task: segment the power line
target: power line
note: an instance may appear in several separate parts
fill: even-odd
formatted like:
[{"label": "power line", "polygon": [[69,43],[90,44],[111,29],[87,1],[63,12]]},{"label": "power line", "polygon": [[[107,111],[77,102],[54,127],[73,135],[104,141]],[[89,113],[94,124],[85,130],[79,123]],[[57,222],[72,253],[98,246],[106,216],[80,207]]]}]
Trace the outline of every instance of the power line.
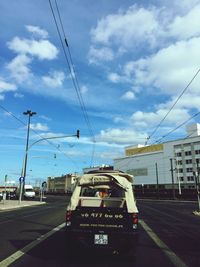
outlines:
[{"label": "power line", "polygon": [[[82,112],[83,115],[87,126],[93,141],[93,147],[91,161],[91,166],[92,164],[94,155],[95,143],[96,142],[95,139],[94,134],[88,115],[83,99],[78,81],[75,70],[71,54],[69,46],[64,29],[60,13],[57,2],[56,0],[55,1],[56,8],[59,20],[59,22],[61,26],[62,33],[64,37],[64,42],[61,35],[61,34],[55,14],[51,1],[52,0],[49,0],[49,3],[50,7],[53,17],[56,27],[59,37],[62,47],[69,71],[73,85],[75,89],[78,99]],[[69,57],[69,59],[65,49],[65,45],[66,46],[68,51]]]},{"label": "power line", "polygon": [[[166,137],[180,128],[192,119],[200,114],[200,112],[197,112],[188,119],[169,132],[163,136],[159,139],[155,141],[152,145],[160,144],[160,141]],[[131,163],[132,159],[136,156],[140,155],[143,151],[145,151],[148,146],[144,146],[140,148],[138,148],[137,155],[134,155],[129,156],[130,158],[127,163],[127,157],[124,158],[120,160],[120,162],[125,161],[124,164],[123,164],[119,167],[122,168],[126,166],[130,163]],[[185,138],[184,139],[188,138],[189,137],[193,134],[193,132]]]},{"label": "power line", "polygon": [[[71,161],[75,166],[76,168],[77,166],[77,165],[75,161],[74,161],[63,151],[52,142],[49,141],[39,134],[38,133],[38,132],[31,128],[29,129],[33,132],[39,137],[48,143],[53,146],[60,152],[66,156],[67,158],[71,160]],[[9,111],[4,107],[0,104],[0,108],[2,109],[11,116],[19,122],[25,126],[27,126],[27,124],[16,116],[11,112]]]},{"label": "power line", "polygon": [[155,142],[155,143],[159,143],[160,141],[166,137],[180,128],[192,119],[200,114],[200,112],[198,112],[185,121],[169,132],[156,141]]},{"label": "power line", "polygon": [[174,103],[164,117],[156,127],[151,134],[147,139],[146,143],[147,145],[148,140],[153,136],[158,129],[169,114],[172,110],[179,100],[189,87],[195,79],[199,73],[200,71],[200,69],[198,69],[198,70],[190,81],[178,97]]},{"label": "power line", "polygon": [[[57,0],[55,0],[56,7],[59,19],[59,20],[63,34],[65,42],[65,44],[67,48],[71,65],[73,72],[73,73],[72,77],[75,81],[77,88],[74,89],[78,89],[76,91],[81,103],[80,104],[83,109],[83,114],[87,125],[90,132],[92,138],[95,146],[95,139],[94,134],[91,123],[90,122],[85,105],[81,92],[79,84],[76,73],[70,49],[65,32],[64,27],[62,21],[62,20],[59,9],[57,2]],[[93,152],[91,153],[94,153],[94,148],[93,146]],[[70,70],[71,72],[71,67]]]}]

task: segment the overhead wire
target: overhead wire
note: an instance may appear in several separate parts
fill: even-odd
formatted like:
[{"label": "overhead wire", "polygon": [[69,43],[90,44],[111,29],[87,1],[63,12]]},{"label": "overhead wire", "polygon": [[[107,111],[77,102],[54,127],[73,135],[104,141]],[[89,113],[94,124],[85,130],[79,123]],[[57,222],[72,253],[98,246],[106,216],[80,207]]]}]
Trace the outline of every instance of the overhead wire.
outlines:
[{"label": "overhead wire", "polygon": [[175,106],[179,100],[183,95],[195,79],[199,73],[200,71],[200,67],[195,74],[187,85],[183,90],[176,100],[166,114],[163,118],[155,128],[153,131],[147,138],[146,144],[155,133],[161,125],[163,122],[167,117],[172,110]]},{"label": "overhead wire", "polygon": [[[65,32],[63,25],[62,20],[57,2],[57,0],[55,0],[55,3],[59,19],[65,42],[65,44],[68,50],[70,62],[73,70],[73,75],[72,76],[70,64],[69,63],[68,58],[67,58],[69,70],[70,70],[71,76],[73,81],[75,80],[74,84],[78,97],[80,103],[81,101],[81,106],[84,111],[82,112],[86,114],[86,116],[84,115],[86,122],[89,127],[90,131],[92,130],[87,114],[80,90],[79,84],[77,79],[71,54],[67,40]],[[192,83],[199,73],[200,71],[200,69],[198,69],[198,70],[184,89],[178,97],[174,103],[164,117],[156,127],[149,137],[147,139],[146,144],[155,133],[172,110],[175,106],[179,100],[181,98],[188,88]],[[63,43],[60,32],[58,26],[56,18],[54,13],[53,8],[51,4],[51,0],[49,0],[49,1],[54,19],[59,35],[64,51],[65,51]],[[182,126],[195,116],[199,115],[197,114],[196,114],[193,116],[188,120],[177,127],[161,138],[157,141],[155,143],[159,142],[160,141]],[[93,134],[92,132],[92,136],[94,136]]]},{"label": "overhead wire", "polygon": [[[151,145],[161,144],[160,143],[160,141],[164,139],[166,137],[180,128],[192,119],[200,114],[200,112],[197,112],[185,121],[176,127],[165,135],[161,137],[161,138],[157,140],[152,144]],[[127,157],[125,157],[119,161],[121,163],[122,161],[122,165],[119,167],[120,169],[129,165],[129,163],[131,163],[133,158],[135,158],[133,157],[139,155],[144,151],[145,151],[147,146],[142,146],[144,147],[138,148],[138,153],[137,155],[133,155],[129,156],[130,158],[127,162]],[[188,138],[189,137],[193,134],[193,132],[185,138],[184,139]],[[124,164],[123,162],[124,160]],[[118,165],[118,162],[117,163]]]},{"label": "overhead wire", "polygon": [[79,94],[82,107],[84,111],[83,112],[84,117],[89,130],[92,138],[93,138],[93,148],[91,164],[92,165],[94,155],[95,145],[96,142],[94,134],[91,123],[90,122],[85,105],[81,92],[81,91],[77,77],[76,72],[72,58],[72,57],[69,45],[67,39],[66,35],[62,21],[61,15],[59,9],[57,2],[57,0],[55,0],[56,8],[58,14],[59,20],[63,34],[65,42],[66,48],[67,46],[70,61],[73,71],[72,79],[73,78],[74,78],[76,83],[77,87],[78,90],[76,90],[77,94]]},{"label": "overhead wire", "polygon": [[189,118],[185,121],[179,125],[169,132],[163,136],[159,139],[154,142],[157,143],[158,143],[166,137],[180,128],[187,123],[192,119],[200,114],[200,112],[198,112],[196,113]]},{"label": "overhead wire", "polygon": [[[75,166],[76,168],[77,166],[76,162],[69,157],[69,155],[67,155],[64,151],[59,148],[61,147],[58,147],[52,142],[47,139],[41,135],[35,130],[31,128],[29,129],[37,135],[37,136],[41,138],[41,142],[43,140],[45,141],[56,148],[56,150],[63,154],[69,159],[72,161]],[[24,121],[20,119],[11,112],[5,108],[5,107],[0,104],[0,108],[4,110],[7,113],[14,118],[19,122],[25,126],[27,126],[27,125]]]},{"label": "overhead wire", "polygon": [[[96,142],[92,126],[90,122],[88,114],[85,105],[79,84],[74,66],[70,49],[66,36],[61,16],[58,5],[56,0],[55,0],[55,4],[58,16],[59,22],[61,27],[61,31],[60,31],[56,16],[54,10],[51,0],[49,0],[49,3],[50,7],[59,37],[64,54],[69,70],[70,76],[77,95],[78,99],[82,112],[84,118],[89,131],[93,142],[93,147],[91,159],[91,167],[93,163],[93,161],[95,148],[95,144]],[[66,52],[65,47],[67,47],[67,49],[69,56],[68,56]],[[64,40],[64,42],[62,36],[63,34]],[[62,30],[62,35],[61,36],[61,32]]]}]

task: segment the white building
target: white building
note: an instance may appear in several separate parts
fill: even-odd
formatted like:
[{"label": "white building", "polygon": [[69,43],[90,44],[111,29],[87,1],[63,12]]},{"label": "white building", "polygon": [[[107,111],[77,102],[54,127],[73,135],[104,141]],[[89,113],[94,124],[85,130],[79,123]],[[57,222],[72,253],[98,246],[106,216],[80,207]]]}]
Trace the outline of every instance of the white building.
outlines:
[{"label": "white building", "polygon": [[200,168],[200,124],[194,124],[187,127],[188,138],[171,141],[161,144],[147,146],[125,147],[125,156],[120,158],[114,159],[114,169],[118,169],[134,175],[135,179],[134,185],[147,185],[150,187],[159,184],[160,187],[170,188],[172,187],[173,179],[176,188],[181,185],[182,188],[195,188],[195,173],[197,176],[198,164]]}]

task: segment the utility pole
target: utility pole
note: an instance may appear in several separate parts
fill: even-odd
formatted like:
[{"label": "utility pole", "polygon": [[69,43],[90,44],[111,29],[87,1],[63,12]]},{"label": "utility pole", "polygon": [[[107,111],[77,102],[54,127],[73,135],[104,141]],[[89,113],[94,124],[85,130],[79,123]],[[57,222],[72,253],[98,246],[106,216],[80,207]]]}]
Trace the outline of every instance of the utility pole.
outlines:
[{"label": "utility pole", "polygon": [[196,174],[195,172],[195,177],[196,189],[197,193],[198,207],[198,212],[200,212],[200,195],[199,180],[199,173],[200,175],[199,166],[199,159],[196,159],[197,169]]},{"label": "utility pole", "polygon": [[157,198],[159,198],[159,184],[158,171],[158,166],[156,161],[155,165],[156,169],[156,176],[157,190]]},{"label": "utility pole", "polygon": [[172,183],[172,194],[174,200],[175,198],[175,194],[174,179],[174,175],[173,170],[174,172],[173,165],[173,160],[174,159],[170,158],[170,162],[171,170],[170,168],[171,173]]},{"label": "utility pole", "polygon": [[27,161],[28,157],[29,141],[30,124],[30,118],[34,115],[36,115],[36,112],[33,112],[30,110],[25,111],[27,112],[23,112],[24,115],[28,115],[27,133],[26,145],[25,156],[22,169],[21,177],[22,179],[21,178],[20,189],[20,193],[19,202],[21,202],[22,194],[24,190],[24,188],[26,176]]}]

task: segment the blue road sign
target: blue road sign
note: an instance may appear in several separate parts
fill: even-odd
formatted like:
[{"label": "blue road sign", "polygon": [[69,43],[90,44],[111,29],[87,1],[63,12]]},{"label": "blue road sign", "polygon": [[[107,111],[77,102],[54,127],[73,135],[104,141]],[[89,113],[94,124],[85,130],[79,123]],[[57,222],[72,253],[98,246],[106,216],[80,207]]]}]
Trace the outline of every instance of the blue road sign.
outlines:
[{"label": "blue road sign", "polygon": [[46,187],[47,185],[46,181],[45,183],[44,181],[42,184],[42,187]]},{"label": "blue road sign", "polygon": [[24,177],[20,177],[19,180],[20,183],[24,183]]}]

